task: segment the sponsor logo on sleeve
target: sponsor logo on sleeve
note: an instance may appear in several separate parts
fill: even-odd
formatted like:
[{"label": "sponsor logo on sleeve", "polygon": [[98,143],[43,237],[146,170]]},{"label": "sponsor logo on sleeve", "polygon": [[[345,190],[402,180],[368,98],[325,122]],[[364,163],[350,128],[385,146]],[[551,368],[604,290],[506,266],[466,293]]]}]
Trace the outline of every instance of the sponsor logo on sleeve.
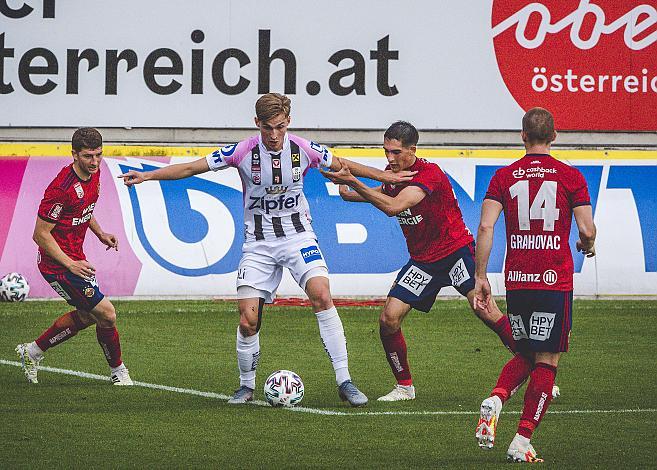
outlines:
[{"label": "sponsor logo on sleeve", "polygon": [[212,154],[212,159],[215,164],[224,163],[226,157],[231,157],[234,152],[238,144],[231,144],[222,147],[216,150]]},{"label": "sponsor logo on sleeve", "polygon": [[432,276],[416,266],[410,266],[408,270],[402,275],[398,282],[398,284],[417,296],[421,294],[432,278]]},{"label": "sponsor logo on sleeve", "polygon": [[449,275],[452,281],[452,285],[455,287],[460,287],[463,283],[471,278],[465,265],[463,258],[460,258],[449,271]]},{"label": "sponsor logo on sleeve", "polygon": [[300,252],[306,264],[316,260],[321,260],[322,256],[318,246],[315,245],[304,248],[301,248]]},{"label": "sponsor logo on sleeve", "polygon": [[326,164],[328,163],[329,153],[327,148],[322,145],[316,143],[312,141],[311,140],[310,145],[311,149],[314,150],[320,154],[321,154],[321,160]]},{"label": "sponsor logo on sleeve", "polygon": [[221,153],[221,149],[220,149],[213,151],[212,156],[213,161],[215,164],[222,163],[223,163],[223,159]]},{"label": "sponsor logo on sleeve", "polygon": [[556,314],[547,312],[534,312],[530,318],[529,333],[529,339],[540,341],[545,341],[549,339],[553,327]]},{"label": "sponsor logo on sleeve", "polygon": [[529,339],[521,317],[520,315],[515,315],[509,314],[508,317],[509,317],[512,333],[514,340]]},{"label": "sponsor logo on sleeve", "polygon": [[54,220],[59,220],[63,207],[64,206],[60,203],[55,203],[51,208],[48,214],[49,217]]}]

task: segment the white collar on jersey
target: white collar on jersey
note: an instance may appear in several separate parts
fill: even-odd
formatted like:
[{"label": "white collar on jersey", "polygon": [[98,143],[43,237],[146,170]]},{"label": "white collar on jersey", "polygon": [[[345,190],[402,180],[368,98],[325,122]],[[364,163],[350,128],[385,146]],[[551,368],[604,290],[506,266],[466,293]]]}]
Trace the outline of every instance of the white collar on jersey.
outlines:
[{"label": "white collar on jersey", "polygon": [[262,137],[259,133],[258,136],[258,140],[259,146],[261,151],[270,154],[276,154],[284,152],[289,149],[290,144],[289,139],[288,133],[286,132],[282,149],[280,152],[273,152],[267,149],[263,142],[262,141]]}]

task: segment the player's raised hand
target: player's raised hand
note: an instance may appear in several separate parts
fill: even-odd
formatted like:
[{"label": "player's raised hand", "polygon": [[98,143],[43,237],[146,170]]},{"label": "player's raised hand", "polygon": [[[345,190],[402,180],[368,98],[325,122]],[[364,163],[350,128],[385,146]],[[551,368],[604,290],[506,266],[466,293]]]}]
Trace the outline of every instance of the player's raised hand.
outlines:
[{"label": "player's raised hand", "polygon": [[102,235],[98,237],[99,239],[103,244],[107,246],[106,251],[112,248],[118,251],[118,240],[116,236],[112,234],[107,233],[103,233]]},{"label": "player's raised hand", "polygon": [[398,172],[394,172],[391,170],[385,170],[382,180],[383,183],[394,184],[399,184],[405,182],[411,181],[414,175],[418,173],[415,171],[403,170]]},{"label": "player's raised hand", "polygon": [[590,248],[584,248],[583,244],[579,239],[576,243],[576,248],[578,252],[581,252],[588,258],[595,256],[595,246],[593,245],[592,244]]},{"label": "player's raised hand", "polygon": [[145,181],[144,173],[133,170],[129,170],[129,171],[118,176],[117,178],[123,178],[124,183],[126,186],[130,186],[141,183]]},{"label": "player's raised hand", "polygon": [[68,267],[69,271],[75,275],[87,280],[92,280],[95,276],[95,269],[88,261],[84,260],[76,260],[71,263]]}]

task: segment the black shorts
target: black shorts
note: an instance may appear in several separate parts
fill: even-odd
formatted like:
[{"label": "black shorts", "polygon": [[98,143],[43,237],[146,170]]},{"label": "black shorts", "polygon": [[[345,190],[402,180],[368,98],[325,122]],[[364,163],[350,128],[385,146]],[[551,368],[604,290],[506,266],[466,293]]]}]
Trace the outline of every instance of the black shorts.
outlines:
[{"label": "black shorts", "polygon": [[516,342],[519,352],[567,352],[569,345],[569,337],[572,325],[572,317],[573,291],[530,290],[507,290],[507,312],[511,325],[513,336]]},{"label": "black shorts", "polygon": [[411,259],[400,271],[387,296],[396,298],[418,310],[428,312],[435,301],[437,295],[442,288],[448,286],[453,286],[461,295],[466,296],[468,292],[474,288],[474,242],[459,249],[447,256],[435,262],[426,264],[417,262]]},{"label": "black shorts", "polygon": [[59,274],[49,274],[41,273],[44,278],[56,292],[70,304],[83,311],[90,311],[104,298],[104,294],[100,290],[95,278],[90,281],[84,279],[69,272]]}]

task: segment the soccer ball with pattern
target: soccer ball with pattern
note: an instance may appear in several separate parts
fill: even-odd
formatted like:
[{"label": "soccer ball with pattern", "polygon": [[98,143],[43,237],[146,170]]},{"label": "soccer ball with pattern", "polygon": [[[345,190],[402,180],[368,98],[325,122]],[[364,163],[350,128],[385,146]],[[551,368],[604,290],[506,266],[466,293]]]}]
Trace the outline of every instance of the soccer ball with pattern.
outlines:
[{"label": "soccer ball with pattern", "polygon": [[304,397],[304,386],[300,377],[294,372],[286,370],[279,370],[272,373],[265,382],[264,387],[265,400],[272,406],[276,407],[283,406],[290,407],[298,405]]},{"label": "soccer ball with pattern", "polygon": [[25,277],[18,273],[13,272],[5,275],[0,281],[0,300],[5,301],[13,302],[26,300],[29,293],[30,287]]}]

